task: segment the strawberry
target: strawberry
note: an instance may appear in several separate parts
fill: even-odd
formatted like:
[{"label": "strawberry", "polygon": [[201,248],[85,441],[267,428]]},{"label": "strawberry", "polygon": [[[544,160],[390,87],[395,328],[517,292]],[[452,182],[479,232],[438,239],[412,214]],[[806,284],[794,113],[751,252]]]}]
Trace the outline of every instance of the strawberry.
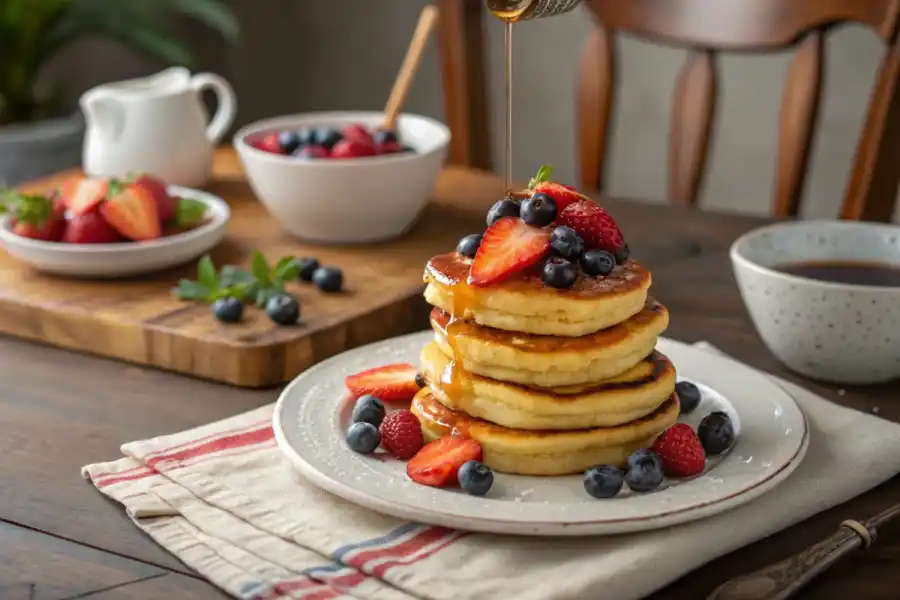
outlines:
[{"label": "strawberry", "polygon": [[620,230],[617,224],[605,210],[591,201],[580,201],[569,205],[557,218],[557,226],[568,226],[575,230],[584,241],[586,249],[599,249],[607,251],[619,257],[623,255],[627,258],[627,248]]},{"label": "strawberry", "polygon": [[63,185],[62,194],[66,207],[75,215],[81,215],[93,210],[106,198],[110,187],[108,180],[100,178],[82,178],[68,181]]},{"label": "strawberry", "polygon": [[351,140],[356,140],[364,143],[368,145],[374,145],[374,139],[372,135],[365,126],[358,124],[353,124],[344,128],[342,132],[344,139]]},{"label": "strawberry", "polygon": [[704,470],[706,461],[705,453],[698,437],[694,431],[689,425],[680,423],[672,426],[660,435],[653,445],[652,449],[662,460],[664,473],[671,477],[690,477],[700,474]]},{"label": "strawberry", "polygon": [[80,215],[73,216],[68,222],[62,241],[75,244],[97,244],[123,242],[123,236],[110,225],[100,212],[95,211]]},{"label": "strawberry", "polygon": [[391,140],[383,143],[378,146],[378,152],[381,154],[387,154],[400,153],[406,151],[406,149],[399,141],[395,140]]},{"label": "strawberry", "polygon": [[167,223],[175,218],[176,210],[177,200],[169,195],[167,187],[160,179],[146,174],[138,175],[132,183],[137,187],[145,189],[153,198],[157,206],[157,210],[161,223]]},{"label": "strawberry", "polygon": [[61,241],[67,226],[64,217],[64,211],[55,199],[39,195],[20,194],[15,192],[9,192],[0,197],[0,213],[11,215],[10,223],[13,233],[22,237],[45,241]]},{"label": "strawberry", "polygon": [[480,461],[482,457],[482,449],[479,443],[472,439],[460,436],[450,435],[433,441],[424,446],[407,464],[407,475],[414,481],[423,485],[435,487],[442,487],[457,481],[458,472],[462,465],[471,460]]},{"label": "strawberry", "polygon": [[150,193],[145,189],[131,184],[124,187],[122,191],[112,197],[100,207],[102,215],[111,226],[128,239],[139,241],[160,238],[162,231],[156,202]]},{"label": "strawberry", "polygon": [[487,228],[474,259],[468,279],[469,284],[476,287],[482,287],[501,282],[516,273],[524,271],[542,260],[550,250],[550,230],[528,226],[521,219],[514,217],[503,217]]},{"label": "strawberry", "polygon": [[263,151],[278,154],[285,154],[279,142],[279,134],[276,132],[267,134],[260,139],[250,144],[256,148]]},{"label": "strawberry", "polygon": [[331,158],[339,159],[346,158],[358,158],[362,157],[373,156],[377,154],[377,150],[373,142],[350,138],[345,138],[335,144],[331,151]]},{"label": "strawberry", "polygon": [[355,397],[371,394],[384,401],[411,401],[420,388],[416,383],[417,370],[413,365],[406,363],[398,363],[371,369],[349,376],[345,378],[345,385]]},{"label": "strawberry", "polygon": [[588,197],[580,193],[573,188],[556,182],[543,182],[536,185],[531,191],[534,193],[542,193],[546,194],[552,198],[557,206],[557,210],[561,212],[570,205],[577,202],[586,201],[591,202]]},{"label": "strawberry", "polygon": [[420,423],[416,416],[408,410],[402,409],[391,412],[386,415],[379,428],[382,445],[389,454],[401,460],[406,460],[414,456],[422,448],[424,441]]}]

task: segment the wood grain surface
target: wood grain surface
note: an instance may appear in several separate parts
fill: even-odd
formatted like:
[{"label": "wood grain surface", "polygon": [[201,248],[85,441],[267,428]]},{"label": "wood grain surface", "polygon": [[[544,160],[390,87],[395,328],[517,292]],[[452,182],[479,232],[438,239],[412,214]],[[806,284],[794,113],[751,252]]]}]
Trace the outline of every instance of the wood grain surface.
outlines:
[{"label": "wood grain surface", "polygon": [[[279,390],[246,390],[39,345],[0,336],[0,519],[46,533],[50,549],[67,538],[84,550],[77,568],[77,590],[93,586],[90,600],[182,599],[222,600],[222,593],[204,582],[139,531],[116,505],[106,500],[78,475],[81,465],[120,457],[119,446],[124,442],[187,429],[274,401]],[[605,204],[620,223],[636,257],[653,269],[653,292],[670,310],[672,321],[668,336],[685,341],[708,340],[748,364],[786,377],[839,404],[867,411],[877,407],[881,416],[900,422],[900,383],[858,389],[819,385],[787,373],[762,346],[742,305],[727,257],[728,246],[741,233],[766,222],[758,219],[663,206],[610,200]],[[651,600],[699,600],[728,579],[785,558],[830,535],[845,518],[865,519],[900,501],[900,477],[871,491],[782,532],[716,560],[652,595]],[[871,549],[851,555],[798,594],[798,600],[896,600],[900,582],[897,560],[900,555],[900,524],[881,527],[878,541]],[[436,197],[455,207],[447,212],[463,226],[477,231],[488,206],[502,190],[502,181],[494,176],[452,168],[442,178]],[[49,552],[32,558],[38,583],[57,586]],[[0,568],[0,588],[30,583],[19,568]],[[178,572],[108,589],[111,585],[156,575],[159,570]],[[417,328],[427,327],[424,311]],[[129,571],[120,576],[117,570],[120,563]],[[146,563],[132,571],[133,560]]]},{"label": "wood grain surface", "polygon": [[[423,288],[421,274],[426,259],[444,249],[454,247],[459,238],[470,232],[453,207],[453,194],[439,191],[439,200],[428,206],[414,230],[396,242],[374,246],[320,248],[303,244],[283,232],[252,195],[232,150],[221,150],[216,160],[214,181],[208,189],[228,200],[233,214],[226,239],[211,254],[217,265],[234,264],[248,267],[252,252],[258,248],[273,262],[284,256],[316,256],[324,264],[339,267],[344,271],[346,292],[326,295],[310,285],[293,284],[290,289],[302,302],[301,322],[295,327],[276,326],[258,309],[246,310],[243,322],[227,326],[217,322],[206,304],[181,302],[172,296],[171,287],[182,277],[195,278],[196,264],[130,280],[86,281],[42,274],[4,254],[0,258],[0,332],[63,347],[246,387],[264,387],[286,382],[313,364],[341,351],[413,329],[416,315],[413,308]],[[29,186],[36,189],[55,187],[67,174]],[[360,210],[368,210],[361,201]]]}]

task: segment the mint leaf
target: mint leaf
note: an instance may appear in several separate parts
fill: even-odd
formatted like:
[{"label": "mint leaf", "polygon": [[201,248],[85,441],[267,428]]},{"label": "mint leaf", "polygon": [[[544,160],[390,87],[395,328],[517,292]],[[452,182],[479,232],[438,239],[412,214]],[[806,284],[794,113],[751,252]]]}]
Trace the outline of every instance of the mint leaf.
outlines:
[{"label": "mint leaf", "polygon": [[197,273],[198,282],[210,290],[215,290],[219,288],[219,279],[213,262],[210,256],[207,254],[202,257],[198,264],[198,275]]},{"label": "mint leaf", "polygon": [[213,291],[206,286],[198,282],[182,279],[173,291],[179,299],[187,301],[207,301]]},{"label": "mint leaf", "polygon": [[553,172],[553,167],[549,165],[542,165],[539,169],[536,175],[531,179],[529,183],[528,187],[529,191],[539,184],[550,180],[550,178]]},{"label": "mint leaf", "polygon": [[227,265],[222,267],[219,278],[220,278],[220,285],[224,287],[229,287],[237,285],[252,285],[256,283],[256,279],[251,273],[242,270],[232,265]]},{"label": "mint leaf", "polygon": [[270,268],[263,254],[259,250],[255,250],[252,257],[251,266],[251,272],[252,274],[260,284],[267,285],[270,283]]},{"label": "mint leaf", "polygon": [[184,228],[192,228],[202,223],[206,216],[207,208],[203,202],[194,199],[186,198],[178,198],[176,201],[176,208],[174,221],[176,226]]},{"label": "mint leaf", "polygon": [[299,272],[299,266],[293,256],[287,256],[280,259],[273,269],[273,276],[284,281],[297,279]]},{"label": "mint leaf", "polygon": [[264,307],[268,301],[270,297],[270,291],[266,288],[259,288],[255,293],[255,304],[259,307]]}]

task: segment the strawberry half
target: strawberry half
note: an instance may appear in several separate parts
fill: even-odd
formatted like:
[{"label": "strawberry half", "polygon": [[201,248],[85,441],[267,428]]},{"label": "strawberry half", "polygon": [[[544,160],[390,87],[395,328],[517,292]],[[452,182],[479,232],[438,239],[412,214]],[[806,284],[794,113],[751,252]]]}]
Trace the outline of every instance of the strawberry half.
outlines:
[{"label": "strawberry half", "polygon": [[93,244],[114,243],[123,241],[122,235],[109,224],[100,212],[95,211],[81,215],[73,216],[68,222],[63,239],[65,243],[82,244]]},{"label": "strawberry half", "polygon": [[145,189],[131,185],[126,185],[123,190],[111,198],[101,206],[101,213],[108,223],[116,230],[128,239],[138,241],[155,239],[161,237],[162,232],[156,202],[151,194]]},{"label": "strawberry half", "polygon": [[585,243],[586,249],[598,249],[607,251],[615,255],[622,252],[626,245],[618,225],[606,211],[592,201],[587,200],[573,203],[560,213],[557,219],[557,225],[570,227],[575,230]]},{"label": "strawberry half", "polygon": [[159,218],[162,223],[167,223],[173,220],[176,213],[177,199],[170,196],[166,185],[159,179],[150,175],[143,174],[136,177],[133,182],[133,185],[144,189],[152,196],[156,203]]},{"label": "strawberry half", "polygon": [[480,461],[482,457],[482,449],[479,443],[472,439],[460,436],[451,435],[433,441],[424,446],[407,464],[407,475],[414,481],[425,486],[440,487],[456,482],[459,469],[467,462],[471,460]]},{"label": "strawberry half", "polygon": [[407,363],[399,363],[367,370],[345,378],[345,385],[356,398],[368,394],[374,395],[383,401],[410,401],[420,389],[416,382],[417,368]]},{"label": "strawberry half", "polygon": [[83,178],[66,182],[62,189],[62,194],[66,207],[75,215],[81,215],[91,211],[103,201],[109,191],[109,181],[101,178]]},{"label": "strawberry half", "polygon": [[496,222],[487,229],[473,261],[468,280],[469,284],[476,287],[483,287],[501,282],[516,273],[524,271],[542,260],[550,250],[550,231],[545,228],[530,227],[517,217],[504,217]]},{"label": "strawberry half", "polygon": [[532,193],[544,193],[551,197],[555,202],[558,211],[562,211],[569,206],[577,202],[586,201],[590,202],[590,198],[580,193],[573,188],[560,183],[547,181],[539,183],[532,188]]}]

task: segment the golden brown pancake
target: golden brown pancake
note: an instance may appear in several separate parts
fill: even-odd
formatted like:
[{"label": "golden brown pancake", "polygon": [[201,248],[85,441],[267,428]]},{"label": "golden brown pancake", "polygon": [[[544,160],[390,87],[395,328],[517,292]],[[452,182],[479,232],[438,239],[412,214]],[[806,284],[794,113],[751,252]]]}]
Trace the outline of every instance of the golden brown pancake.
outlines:
[{"label": "golden brown pancake", "polygon": [[641,311],[619,324],[578,338],[539,335],[514,332],[479,325],[471,321],[451,321],[449,314],[436,308],[431,312],[431,324],[435,334],[435,340],[447,356],[458,360],[466,371],[503,381],[546,388],[584,384],[594,384],[627,371],[651,353],[668,324],[668,311],[659,303],[649,298]]},{"label": "golden brown pancake", "polygon": [[640,418],[656,410],[674,391],[676,376],[674,367],[664,355],[655,352],[620,376],[596,384],[551,388],[538,388],[506,383],[464,371],[446,356],[434,342],[424,348],[421,354],[420,369],[437,400],[448,407],[505,427],[534,430],[565,430],[617,426]]},{"label": "golden brown pancake", "polygon": [[594,277],[580,274],[570,289],[560,290],[544,285],[535,272],[523,272],[499,284],[480,288],[471,286],[466,283],[472,261],[453,252],[433,257],[426,265],[424,279],[427,284],[425,298],[431,304],[456,317],[499,329],[545,335],[573,337],[583,336],[617,324],[640,312],[646,300],[651,281],[650,272],[636,261],[630,260],[614,269],[607,277]]},{"label": "golden brown pancake", "polygon": [[483,450],[485,464],[499,472],[532,475],[562,475],[582,472],[591,466],[601,464],[624,466],[628,456],[638,449],[651,446],[658,435],[677,421],[680,406],[674,394],[652,413],[642,418],[619,426],[565,431],[538,431],[506,428],[447,408],[435,398],[426,386],[414,398],[411,409],[420,421],[427,441],[454,434],[467,436],[479,442]]}]

